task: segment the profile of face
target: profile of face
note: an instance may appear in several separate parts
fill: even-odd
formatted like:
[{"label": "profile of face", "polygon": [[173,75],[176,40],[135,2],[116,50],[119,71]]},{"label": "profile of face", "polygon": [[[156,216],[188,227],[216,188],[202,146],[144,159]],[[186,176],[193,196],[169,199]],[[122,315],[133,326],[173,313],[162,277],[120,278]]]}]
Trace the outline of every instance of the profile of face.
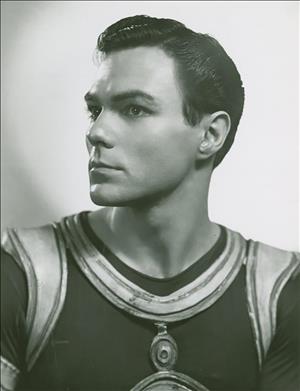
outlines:
[{"label": "profile of face", "polygon": [[137,47],[113,52],[105,57],[100,64],[96,80],[85,97],[91,121],[87,134],[87,143],[90,155],[89,170],[91,200],[98,205],[122,206],[145,201],[176,191],[194,176],[196,168],[197,152],[199,141],[198,131],[187,123],[183,115],[183,98],[176,75],[174,60],[158,47]]}]

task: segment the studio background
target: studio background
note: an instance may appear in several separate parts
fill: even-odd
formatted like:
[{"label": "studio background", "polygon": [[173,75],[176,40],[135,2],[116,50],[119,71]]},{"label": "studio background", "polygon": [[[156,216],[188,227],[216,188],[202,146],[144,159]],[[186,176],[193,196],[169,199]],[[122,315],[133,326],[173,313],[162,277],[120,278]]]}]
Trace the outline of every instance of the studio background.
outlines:
[{"label": "studio background", "polygon": [[211,219],[241,232],[244,236],[263,241],[272,245],[292,250],[299,249],[299,146],[298,97],[299,73],[298,2],[164,2],[34,1],[1,1],[1,22],[2,132],[1,176],[2,188],[1,206],[2,214],[2,228],[9,226],[31,226],[44,223],[81,210],[96,209],[89,199],[87,166],[88,160],[84,138],[88,123],[83,97],[91,84],[96,71],[92,59],[97,37],[107,26],[125,16],[143,14],[177,19],[196,31],[210,34],[219,40],[236,64],[243,78],[246,94],[245,108],[234,145],[222,164],[214,173],[211,186],[209,205]]}]

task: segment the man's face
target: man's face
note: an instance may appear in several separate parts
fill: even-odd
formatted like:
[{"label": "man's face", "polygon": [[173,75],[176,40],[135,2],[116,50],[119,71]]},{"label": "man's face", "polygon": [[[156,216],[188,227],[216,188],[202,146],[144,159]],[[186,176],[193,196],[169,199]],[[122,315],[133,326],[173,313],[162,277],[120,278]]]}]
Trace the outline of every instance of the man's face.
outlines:
[{"label": "man's face", "polygon": [[93,202],[99,205],[107,205],[122,206],[153,199],[173,192],[182,186],[194,173],[197,147],[197,131],[187,124],[182,113],[182,96],[176,76],[174,60],[157,47],[139,47],[115,52],[105,57],[100,66],[96,80],[85,97],[91,118],[91,125],[87,134],[87,142],[90,154],[89,174],[90,178],[90,192]]}]

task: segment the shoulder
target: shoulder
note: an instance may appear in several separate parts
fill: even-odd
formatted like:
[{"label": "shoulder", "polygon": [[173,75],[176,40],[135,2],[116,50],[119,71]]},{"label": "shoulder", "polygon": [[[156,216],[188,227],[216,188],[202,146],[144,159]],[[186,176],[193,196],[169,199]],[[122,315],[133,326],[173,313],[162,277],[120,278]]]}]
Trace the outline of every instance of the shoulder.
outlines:
[{"label": "shoulder", "polygon": [[1,291],[4,295],[1,295],[1,309],[6,311],[6,313],[12,314],[15,308],[22,308],[25,312],[27,304],[26,298],[27,296],[27,288],[26,279],[24,271],[10,254],[9,254],[1,247]]},{"label": "shoulder", "polygon": [[300,268],[300,264],[299,253],[285,250],[257,241],[244,239],[247,249],[246,255],[244,263],[246,268],[246,286],[249,315],[252,327],[254,333],[260,366],[261,366],[279,326],[279,314],[285,316],[281,310],[284,303],[291,298],[291,303],[295,301],[294,292],[297,286],[293,282],[299,274]]},{"label": "shoulder", "polygon": [[300,262],[300,254],[296,251],[292,251],[281,249],[259,241],[249,240],[249,246],[251,249],[251,255],[253,256],[260,257],[261,262],[282,263],[286,262],[288,263],[292,260],[299,264]]},{"label": "shoulder", "polygon": [[24,351],[26,344],[26,320],[27,298],[28,296],[26,278],[24,272],[17,263],[14,258],[1,248],[1,383],[7,386],[15,384],[19,371],[24,367]]},{"label": "shoulder", "polygon": [[277,306],[273,308],[274,314],[272,322],[275,326],[274,332],[272,336],[272,340],[265,359],[261,379],[261,389],[298,390],[299,382],[300,348],[300,336],[299,332],[300,322],[300,273],[296,270],[287,280],[281,291],[279,292]]},{"label": "shoulder", "polygon": [[240,246],[246,247],[246,255],[244,261],[249,278],[251,276],[256,279],[263,279],[265,282],[270,280],[273,282],[279,278],[289,278],[297,275],[300,271],[300,253],[296,251],[291,251],[283,249],[258,241],[251,239],[245,239],[243,235],[225,227],[227,233],[227,237],[235,236],[240,238],[238,242]]},{"label": "shoulder", "polygon": [[59,244],[60,239],[62,239],[61,229],[60,228],[63,221],[77,220],[80,216],[87,212],[80,212],[75,214],[63,217],[58,221],[54,221],[43,225],[31,227],[11,227],[4,229],[1,235],[1,247],[8,253],[23,267],[26,260],[32,256],[41,255],[41,251],[53,251]]},{"label": "shoulder", "polygon": [[248,289],[258,300],[258,305],[262,308],[268,304],[274,318],[279,299],[286,296],[290,296],[290,292],[296,289],[299,284],[300,264],[300,256],[299,252],[284,250],[258,241],[248,240],[248,253],[246,262]]},{"label": "shoulder", "polygon": [[249,250],[249,256],[255,257],[259,257],[261,262],[281,263],[288,262],[292,259],[296,262],[300,263],[300,256],[299,252],[279,248],[275,246],[267,244],[263,242],[250,239],[248,240]]},{"label": "shoulder", "polygon": [[248,254],[246,264],[248,271],[248,275],[254,277],[256,285],[265,291],[271,288],[270,294],[275,294],[275,289],[279,293],[288,280],[295,277],[300,271],[300,254],[296,252],[284,250],[258,241],[248,240]]},{"label": "shoulder", "polygon": [[293,314],[300,303],[300,253],[296,251],[290,251],[278,248],[259,242],[255,242],[257,248],[254,252],[256,259],[257,267],[261,275],[256,277],[262,286],[266,286],[271,279],[272,284],[272,288],[270,300],[276,304],[276,321],[274,318],[278,328],[281,323],[294,316]]},{"label": "shoulder", "polygon": [[26,365],[29,370],[38,357],[52,330],[57,320],[63,306],[66,291],[67,273],[67,267],[66,250],[63,237],[58,224],[51,223],[40,227],[13,229],[7,229],[2,236],[2,244],[5,251],[10,254],[10,259],[13,258],[25,272],[26,279],[29,294],[28,298],[26,316],[26,328],[28,328],[28,342],[26,348]]}]

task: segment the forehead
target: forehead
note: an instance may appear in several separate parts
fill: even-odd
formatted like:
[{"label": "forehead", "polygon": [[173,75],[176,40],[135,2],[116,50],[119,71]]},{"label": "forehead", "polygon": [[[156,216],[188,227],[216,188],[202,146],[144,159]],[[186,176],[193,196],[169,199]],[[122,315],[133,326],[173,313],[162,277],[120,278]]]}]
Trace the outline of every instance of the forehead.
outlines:
[{"label": "forehead", "polygon": [[102,59],[98,70],[96,79],[90,90],[90,93],[104,95],[114,94],[131,90],[141,90],[156,97],[160,97],[161,99],[173,97],[180,94],[179,86],[176,76],[174,60],[170,57],[161,49],[157,47],[140,47],[136,48],[128,49],[113,52],[107,55]]}]

